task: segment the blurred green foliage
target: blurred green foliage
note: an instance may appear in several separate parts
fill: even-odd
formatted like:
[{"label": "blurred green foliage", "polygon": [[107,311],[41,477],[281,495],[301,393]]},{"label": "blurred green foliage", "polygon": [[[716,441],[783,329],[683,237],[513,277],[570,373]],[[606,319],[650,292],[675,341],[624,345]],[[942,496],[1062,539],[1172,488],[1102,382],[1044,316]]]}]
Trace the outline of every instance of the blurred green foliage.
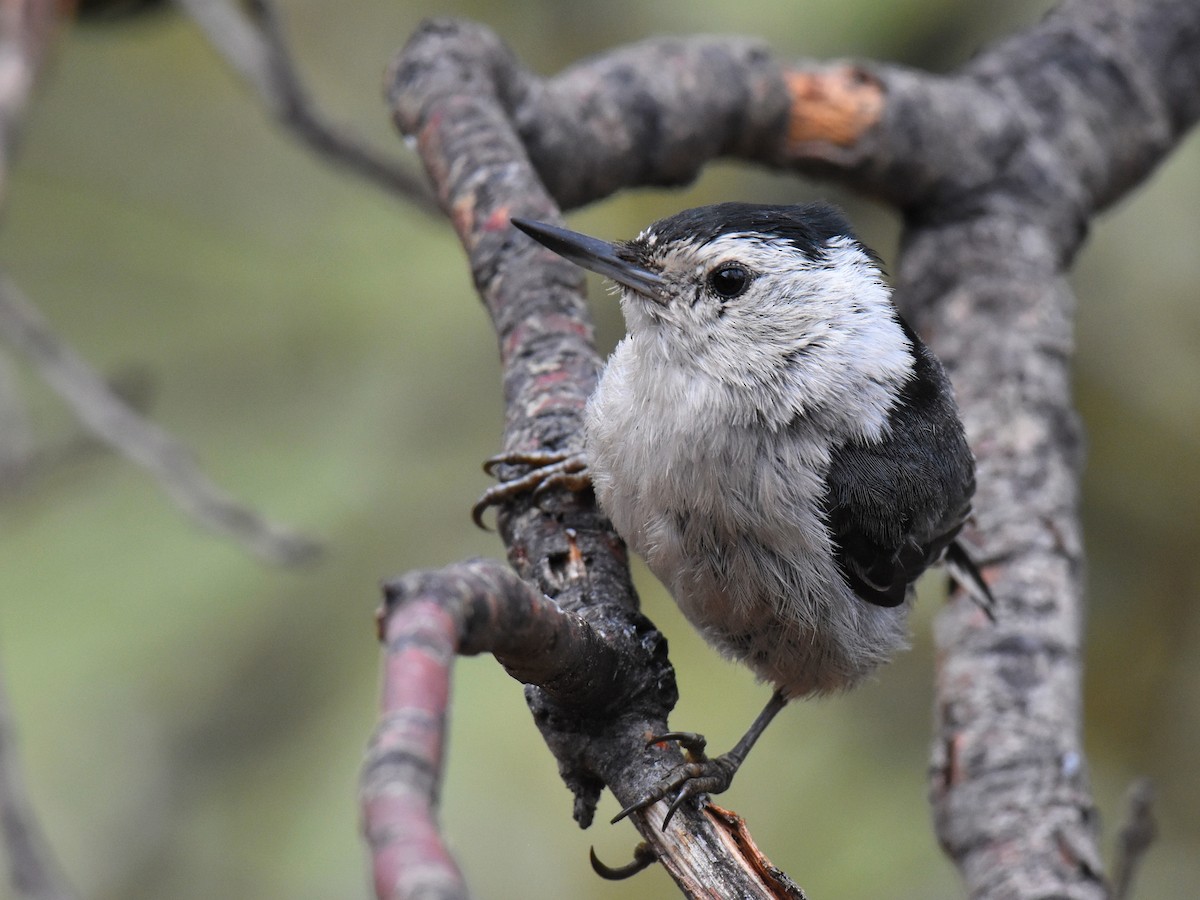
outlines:
[{"label": "blurred green foliage", "polygon": [[[356,806],[357,767],[374,718],[377,654],[370,621],[382,576],[501,550],[495,537],[473,530],[465,511],[486,482],[477,463],[497,447],[501,416],[495,347],[450,229],[323,165],[272,125],[187,21],[166,14],[66,34],[29,122],[0,237],[0,260],[63,334],[102,371],[143,370],[155,386],[154,417],[189,442],[217,482],[270,515],[319,535],[329,547],[323,562],[294,572],[268,569],[183,520],[140,471],[101,453],[78,459],[0,498],[0,660],[9,682],[34,799],[71,877],[87,898],[356,897],[370,894]],[[1078,390],[1091,441],[1084,497],[1091,559],[1086,741],[1110,847],[1124,786],[1138,773],[1157,779],[1164,834],[1142,873],[1140,897],[1191,898],[1200,879],[1200,784],[1193,771],[1200,739],[1200,515],[1200,253],[1200,154],[1193,139],[1147,185],[1101,221],[1074,274],[1080,298]],[[350,5],[288,0],[282,8],[314,97],[334,117],[402,156],[379,91],[383,66],[423,16],[450,13],[488,21],[536,71],[548,72],[614,45],[663,32],[764,34],[782,55],[876,57],[946,71],[984,43],[1037,19],[1046,3],[981,4],[943,0],[612,4],[363,2]],[[747,816],[763,849],[817,897],[953,897],[962,894],[932,835],[925,801],[934,586],[915,619],[914,649],[856,695],[790,709],[770,731],[725,801]],[[665,875],[653,870],[617,887],[595,879],[586,860],[590,843],[612,865],[627,860],[636,836],[628,825],[579,832],[570,821],[571,800],[522,703],[520,687],[487,658],[458,665],[443,822],[479,897],[657,897],[673,893]],[[720,164],[686,192],[633,192],[574,216],[576,226],[617,237],[677,208],[731,197],[774,202],[823,195],[846,205],[868,241],[893,259],[898,225],[891,214],[839,189]],[[718,661],[683,622],[655,580],[638,570],[645,607],[670,638],[683,696],[674,722],[706,731],[714,748],[732,744],[766,694],[745,672]],[[41,443],[69,442],[76,428],[47,389],[21,373]],[[596,291],[601,340],[612,343],[621,328],[616,310]]]}]

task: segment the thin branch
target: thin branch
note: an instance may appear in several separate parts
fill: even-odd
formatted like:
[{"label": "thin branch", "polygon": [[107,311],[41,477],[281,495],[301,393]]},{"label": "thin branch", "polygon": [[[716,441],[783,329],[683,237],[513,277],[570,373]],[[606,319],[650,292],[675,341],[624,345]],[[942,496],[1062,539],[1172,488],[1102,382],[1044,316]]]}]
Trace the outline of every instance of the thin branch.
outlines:
[{"label": "thin branch", "polygon": [[[35,307],[5,275],[0,272],[0,334],[38,369],[45,380],[67,403],[81,423],[106,444],[152,473],[177,505],[202,526],[235,539],[258,557],[274,563],[295,564],[313,558],[320,546],[310,538],[269,522],[252,510],[233,501],[202,474],[183,445],[161,429],[149,423],[119,397],[99,375],[53,331]],[[0,199],[2,203],[8,160],[24,110],[61,10],[68,8],[53,0],[0,4],[0,57],[6,64],[0,67]]]},{"label": "thin branch", "polygon": [[230,498],[200,471],[186,447],[162,429],[143,418],[113,391],[109,384],[52,330],[41,315],[8,277],[0,273],[0,332],[15,350],[22,354],[70,407],[78,419],[100,439],[128,459],[150,472],[179,508],[203,527],[233,539],[258,557],[269,562],[290,565],[307,561],[319,552],[319,544],[312,539],[271,522]]},{"label": "thin branch", "polygon": [[77,896],[69,886],[40,827],[26,790],[18,753],[16,732],[4,683],[0,679],[0,835],[7,855],[10,879],[15,896],[24,900],[74,900]]},{"label": "thin branch", "polygon": [[0,492],[6,491],[13,485],[22,481],[36,453],[33,438],[32,428],[15,367],[6,353],[0,353]]},{"label": "thin branch", "polygon": [[1135,875],[1146,854],[1158,836],[1158,826],[1154,814],[1154,788],[1149,779],[1142,778],[1134,782],[1128,790],[1126,799],[1127,807],[1126,819],[1118,835],[1117,853],[1114,865],[1112,900],[1129,900],[1132,896],[1132,888]]},{"label": "thin branch", "polygon": [[[24,404],[15,370],[6,354],[0,354],[0,496],[20,491],[49,472],[76,461],[110,452],[110,448],[90,431],[80,427],[53,441],[37,441]],[[143,372],[132,369],[107,377],[111,391],[142,416],[149,410],[152,386]]]},{"label": "thin branch", "polygon": [[317,154],[382,188],[426,213],[436,214],[441,211],[421,178],[407,167],[377,151],[328,121],[317,109],[304,88],[290,52],[278,13],[272,0],[245,0],[243,13],[227,0],[176,0],[204,32],[213,46],[254,91],[275,118]]},{"label": "thin branch", "polygon": [[457,644],[457,622],[437,602],[417,597],[389,615],[381,610],[381,635],[386,648],[380,720],[371,739],[361,778],[361,799],[364,833],[371,851],[376,895],[382,900],[417,896],[458,900],[467,896],[465,880],[440,834],[436,819],[442,772],[452,664]]},{"label": "thin branch", "polygon": [[[653,772],[665,771],[650,760],[663,755],[645,746],[645,735],[656,729],[646,718],[663,673],[660,643],[643,626],[603,632],[550,599],[501,563],[476,559],[432,572],[415,572],[389,583],[379,620],[386,650],[381,718],[371,742],[362,777],[364,819],[379,898],[425,896],[456,899],[467,896],[465,884],[443,841],[435,817],[449,704],[450,671],[456,654],[492,653],[518,681],[539,688],[542,715],[590,723],[587,764],[603,770],[614,736],[607,721],[616,715],[627,723],[615,736],[624,742],[633,734],[638,755]],[[662,809],[654,808],[647,817],[647,852],[665,864],[689,896],[803,899],[803,894],[764,858],[736,816],[714,808],[679,813],[693,822],[662,829]],[[563,597],[588,586],[591,581],[577,549],[569,548],[561,573]],[[615,780],[614,791],[620,798],[627,793],[629,778]]]}]

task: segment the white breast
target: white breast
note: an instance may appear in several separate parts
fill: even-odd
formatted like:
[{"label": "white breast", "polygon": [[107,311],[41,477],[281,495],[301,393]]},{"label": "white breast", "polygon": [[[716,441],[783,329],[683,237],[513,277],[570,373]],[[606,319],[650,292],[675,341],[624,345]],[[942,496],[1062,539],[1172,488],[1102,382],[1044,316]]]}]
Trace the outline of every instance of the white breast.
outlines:
[{"label": "white breast", "polygon": [[585,436],[590,468],[598,500],[620,534],[660,578],[690,621],[723,653],[743,661],[762,678],[795,695],[836,690],[859,680],[904,644],[904,610],[873,607],[852,595],[838,572],[820,507],[833,438],[825,428],[794,421],[786,428],[746,422],[739,399],[720,384],[694,371],[655,360],[634,342],[645,335],[625,338],[615,351],[587,410]]}]

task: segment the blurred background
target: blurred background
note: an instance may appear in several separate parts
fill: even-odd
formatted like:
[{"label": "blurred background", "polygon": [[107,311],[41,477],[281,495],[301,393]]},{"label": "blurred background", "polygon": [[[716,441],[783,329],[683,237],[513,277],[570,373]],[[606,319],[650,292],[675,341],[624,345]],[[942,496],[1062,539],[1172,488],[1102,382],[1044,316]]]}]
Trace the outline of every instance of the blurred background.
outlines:
[{"label": "blurred background", "polygon": [[[498,448],[501,413],[495,345],[450,229],[318,160],[275,127],[189,21],[170,11],[119,24],[74,28],[64,37],[29,118],[0,236],[0,262],[68,340],[101,371],[137,382],[152,396],[152,417],[189,443],[216,482],[266,514],[319,536],[328,548],[321,562],[293,570],[272,569],[187,522],[140,470],[103,452],[81,453],[0,495],[0,648],[34,803],[71,879],[87,898],[368,897],[370,888],[356,805],[356,776],[375,714],[378,660],[371,619],[382,577],[480,554],[501,555],[498,539],[471,526],[467,510],[487,482],[478,463]],[[1191,898],[1200,879],[1200,661],[1200,302],[1200,146],[1191,138],[1148,183],[1098,222],[1073,274],[1079,297],[1077,385],[1090,443],[1084,498],[1089,555],[1086,743],[1109,851],[1128,783],[1140,774],[1157,781],[1162,834],[1142,870],[1138,897]],[[583,8],[566,2],[281,2],[282,12],[308,87],[327,114],[404,159],[381,98],[381,71],[422,17],[450,13],[489,22],[533,69],[548,74],[585,55],[655,34],[705,32],[764,35],[782,56],[869,57],[947,71],[989,41],[1036,21],[1050,4],[850,0],[611,3]],[[935,584],[914,619],[914,649],[854,696],[790,708],[769,731],[723,803],[745,815],[762,849],[816,897],[954,898],[963,892],[933,840],[926,797]],[[613,865],[628,861],[637,836],[630,825],[575,828],[569,796],[522,702],[521,689],[489,658],[458,663],[442,820],[469,882],[481,898],[673,896],[671,882],[655,868],[621,885],[599,882],[588,867],[588,846]],[[895,259],[895,215],[832,186],[720,164],[688,190],[632,192],[572,216],[574,227],[617,238],[681,207],[734,198],[778,203],[822,196],[843,204],[885,260]],[[745,671],[719,661],[688,628],[654,579],[636,571],[646,611],[669,636],[682,694],[673,723],[705,731],[716,749],[731,746],[767,694]],[[32,372],[17,366],[39,446],[71,444],[78,427]],[[616,305],[593,289],[602,346],[621,334]],[[616,812],[607,795],[598,822]]]}]

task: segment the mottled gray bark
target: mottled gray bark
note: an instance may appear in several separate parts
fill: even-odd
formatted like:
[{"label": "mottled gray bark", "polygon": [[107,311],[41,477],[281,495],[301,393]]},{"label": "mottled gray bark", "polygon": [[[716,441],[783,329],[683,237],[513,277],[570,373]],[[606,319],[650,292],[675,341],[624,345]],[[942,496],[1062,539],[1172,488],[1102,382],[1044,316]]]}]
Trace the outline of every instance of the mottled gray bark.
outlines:
[{"label": "mottled gray bark", "polygon": [[[995,626],[967,604],[954,604],[941,614],[932,794],[939,837],[976,898],[1107,896],[1079,731],[1083,556],[1077,505],[1082,442],[1069,382],[1074,301],[1063,276],[1093,216],[1148,174],[1200,114],[1200,5],[1186,1],[1069,0],[1043,22],[980,55],[958,72],[943,77],[872,63],[825,65],[780,62],[758,42],[704,38],[655,40],[619,49],[543,81],[524,70],[496,37],[481,26],[442,20],[424,25],[393,64],[388,93],[401,131],[414,136],[434,185],[463,242],[475,281],[497,328],[504,365],[507,450],[567,450],[576,446],[580,413],[599,370],[577,270],[514,235],[511,214],[553,221],[559,212],[634,185],[685,183],[714,157],[726,156],[838,179],[896,205],[906,217],[896,299],[945,361],[955,383],[979,463],[978,526],[973,537],[1000,606]],[[523,496],[501,510],[500,526],[517,572],[602,634],[654,633],[638,615],[620,543],[586,496],[553,492],[537,503]],[[577,801],[576,816],[585,825],[602,784],[625,803],[659,775],[670,754],[645,751],[643,735],[663,725],[675,697],[671,669],[653,653],[654,676],[639,694],[634,716],[571,707],[530,689],[530,703]],[[686,892],[716,896],[769,896],[787,883],[719,881],[755,867],[718,864],[699,889],[678,853],[685,840],[662,840],[649,817],[633,817]],[[671,828],[713,829],[713,818],[693,812]],[[586,578],[563,580],[564,562],[575,555],[585,563]]]}]

